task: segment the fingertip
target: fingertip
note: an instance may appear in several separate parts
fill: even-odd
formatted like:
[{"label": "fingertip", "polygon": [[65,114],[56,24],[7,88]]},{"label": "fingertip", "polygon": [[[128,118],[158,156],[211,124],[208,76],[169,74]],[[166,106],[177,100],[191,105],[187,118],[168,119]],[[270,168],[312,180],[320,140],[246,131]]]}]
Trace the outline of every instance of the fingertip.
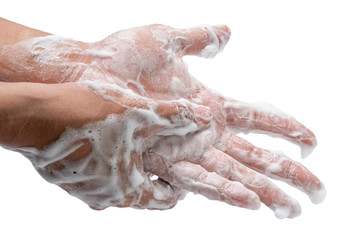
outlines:
[{"label": "fingertip", "polygon": [[315,142],[311,144],[313,145],[303,144],[300,146],[301,150],[301,158],[304,159],[308,157],[313,152],[317,145],[317,141],[313,141]]},{"label": "fingertip", "polygon": [[213,26],[214,31],[215,31],[221,46],[221,50],[223,50],[223,49],[228,42],[231,36],[231,29],[226,25],[217,25]]},{"label": "fingertip", "polygon": [[220,25],[215,25],[214,28],[218,29],[220,31],[226,32],[228,34],[228,38],[231,34],[231,30],[227,25],[223,24],[218,24]]},{"label": "fingertip", "polygon": [[327,194],[326,188],[325,187],[323,183],[320,183],[320,188],[318,190],[314,191],[310,194],[309,195],[310,200],[315,204],[319,204],[323,202]]},{"label": "fingertip", "polygon": [[303,159],[309,156],[313,151],[316,147],[318,143],[315,135],[313,132],[302,125],[305,128],[304,131],[303,135],[300,140],[299,145],[301,149],[301,155],[302,159]]},{"label": "fingertip", "polygon": [[317,146],[317,140],[315,134],[310,130],[302,124],[295,120],[294,127],[294,131],[289,134],[290,138],[294,137],[294,143],[298,145],[301,149],[301,155],[302,159],[303,159],[309,156]]},{"label": "fingertip", "polygon": [[272,204],[270,207],[274,212],[276,218],[281,219],[289,218],[290,219],[300,216],[302,211],[300,205],[296,200],[292,199],[292,202],[290,202],[286,205],[284,205]]},{"label": "fingertip", "polygon": [[259,210],[261,206],[261,202],[259,197],[258,196],[258,195],[253,192],[249,191],[248,195],[248,199],[242,203],[243,205],[242,207],[246,208],[250,210]]},{"label": "fingertip", "polygon": [[294,218],[300,216],[302,212],[302,210],[301,206],[298,201],[294,200],[293,199],[292,206],[292,210],[288,217],[286,218]]},{"label": "fingertip", "polygon": [[225,46],[228,42],[230,37],[230,30],[227,26],[223,25],[213,26],[207,25],[203,25],[202,29],[208,36],[208,41],[204,48],[199,52],[198,56],[206,58],[212,58],[216,56],[219,52],[223,51],[223,50]]},{"label": "fingertip", "polygon": [[285,207],[279,207],[274,211],[275,216],[279,219],[292,218],[291,215],[290,209]]},{"label": "fingertip", "polygon": [[251,196],[252,195],[249,200],[249,203],[248,208],[251,210],[259,210],[261,206],[261,202],[259,197],[255,193],[251,192]]},{"label": "fingertip", "polygon": [[88,206],[93,210],[97,211],[101,211],[105,209],[107,208],[105,207],[93,206],[89,205]]},{"label": "fingertip", "polygon": [[225,25],[217,25],[213,26],[209,25],[200,25],[202,26],[195,27],[185,30],[179,30],[175,37],[176,41],[180,46],[179,50],[180,50],[182,56],[187,55],[194,55],[206,58],[211,58],[215,57],[218,53],[222,51],[229,40],[231,33],[231,31],[229,27]]}]

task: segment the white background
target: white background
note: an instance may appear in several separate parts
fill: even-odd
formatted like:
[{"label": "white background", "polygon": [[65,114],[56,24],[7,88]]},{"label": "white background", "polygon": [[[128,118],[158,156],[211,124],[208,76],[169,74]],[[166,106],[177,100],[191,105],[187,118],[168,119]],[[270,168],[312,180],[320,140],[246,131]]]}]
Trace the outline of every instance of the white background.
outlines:
[{"label": "white background", "polygon": [[291,114],[315,132],[318,138],[319,145],[311,156],[304,160],[300,159],[299,149],[294,145],[274,138],[251,135],[244,136],[261,147],[281,150],[296,160],[300,161],[324,182],[329,194],[321,205],[313,205],[305,195],[283,184],[278,184],[300,202],[303,208],[302,216],[292,220],[279,220],[264,206],[258,211],[241,209],[190,194],[173,209],[168,211],[154,211],[110,208],[103,211],[94,211],[56,186],[48,183],[39,176],[26,159],[15,153],[0,149],[0,239],[230,239],[361,239],[359,218],[361,213],[360,175],[361,159],[360,153],[361,115],[360,111],[361,49],[361,12],[360,1],[319,1],[315,0],[293,1],[232,1],[228,0],[214,1],[183,0],[179,1],[140,0],[116,1],[69,1],[1,0],[0,5],[0,16],[23,24],[59,35],[85,41],[96,41],[120,29],[155,23],[160,23],[178,27],[188,27],[204,23],[215,24],[223,23],[232,28],[232,37],[224,51],[212,60],[186,57],[190,72],[207,85],[226,95],[248,102],[266,101]]}]

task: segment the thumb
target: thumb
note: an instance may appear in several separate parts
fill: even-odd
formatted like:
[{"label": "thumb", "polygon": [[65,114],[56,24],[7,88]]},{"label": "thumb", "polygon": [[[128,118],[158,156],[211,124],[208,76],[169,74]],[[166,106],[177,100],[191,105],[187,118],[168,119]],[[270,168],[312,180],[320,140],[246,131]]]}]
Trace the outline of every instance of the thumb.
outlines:
[{"label": "thumb", "polygon": [[182,29],[176,30],[172,38],[174,43],[177,47],[175,48],[177,52],[182,56],[187,55],[195,55],[206,58],[211,58],[216,56],[220,52],[221,52],[227,43],[230,37],[231,33],[230,29],[225,25],[218,25],[214,26],[206,25],[201,26],[188,29]]}]

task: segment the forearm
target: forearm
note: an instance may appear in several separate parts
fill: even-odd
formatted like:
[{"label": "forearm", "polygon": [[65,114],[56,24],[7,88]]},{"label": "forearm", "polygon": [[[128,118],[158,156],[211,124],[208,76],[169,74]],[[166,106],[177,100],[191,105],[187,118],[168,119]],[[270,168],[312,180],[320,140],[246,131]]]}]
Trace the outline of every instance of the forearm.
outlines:
[{"label": "forearm", "polygon": [[[0,83],[0,145],[3,145],[13,147],[25,147],[23,146],[39,147],[46,141],[48,141],[56,136],[52,136],[51,132],[47,130],[51,126],[56,128],[56,124],[52,124],[50,120],[52,118],[44,107],[44,103],[46,100],[51,101],[51,97],[49,93],[41,90],[41,86],[27,83]],[[54,129],[54,133],[59,132],[59,129]]]},{"label": "forearm", "polygon": [[83,85],[75,83],[53,84],[31,83],[22,82],[18,83],[8,83],[0,82],[0,145],[12,147],[32,147],[40,149],[46,145],[59,138],[62,133],[68,128],[78,128],[88,123],[103,120],[110,114],[115,113],[122,113],[124,110],[117,104],[112,101],[105,101],[102,96],[96,94],[87,87]]},{"label": "forearm", "polygon": [[[67,127],[78,128],[90,121],[96,120],[93,115],[93,111],[89,111],[101,97],[89,92],[87,88],[78,84],[53,84],[31,83],[22,82],[16,83],[6,83],[0,82],[0,145],[11,147],[32,147],[40,149],[57,139],[66,129]],[[107,106],[101,106],[105,108],[110,108]],[[95,111],[100,110],[93,107]]]},{"label": "forearm", "polygon": [[90,44],[69,39],[53,36],[46,37],[49,33],[26,27],[0,18],[0,82],[28,82],[51,83],[58,83],[71,81],[75,78],[80,76],[85,69],[86,64],[90,62],[93,57],[91,53],[87,54],[85,50],[89,48]]},{"label": "forearm", "polygon": [[24,80],[24,78],[19,79],[19,75],[17,74],[16,67],[9,58],[15,58],[19,57],[23,58],[27,56],[17,56],[6,50],[7,46],[9,46],[30,38],[45,36],[50,34],[39,30],[38,30],[21,25],[2,18],[0,18],[0,82],[13,82],[26,81],[27,75]]},{"label": "forearm", "polygon": [[0,33],[1,31],[0,40],[0,50],[5,46],[7,45],[16,43],[29,38],[49,35],[50,34],[39,30],[38,30],[21,25],[2,18],[0,18]]}]

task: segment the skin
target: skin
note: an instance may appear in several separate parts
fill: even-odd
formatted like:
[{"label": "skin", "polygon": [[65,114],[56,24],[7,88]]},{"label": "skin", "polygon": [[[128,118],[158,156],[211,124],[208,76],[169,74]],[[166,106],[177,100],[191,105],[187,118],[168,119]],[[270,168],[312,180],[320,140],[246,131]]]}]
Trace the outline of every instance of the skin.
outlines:
[{"label": "skin", "polygon": [[[267,179],[272,178],[284,181],[306,193],[313,199],[316,194],[323,197],[324,187],[317,177],[300,164],[281,154],[258,148],[235,134],[239,132],[259,132],[283,138],[303,147],[315,147],[317,142],[314,133],[293,118],[276,110],[236,101],[216,93],[190,75],[182,59],[185,55],[213,56],[220,51],[229,40],[230,30],[225,26],[211,26],[188,29],[176,29],[162,25],[151,25],[120,31],[98,42],[88,43],[51,37],[45,38],[29,38],[24,41],[15,41],[3,45],[0,57],[0,79],[9,82],[27,81],[32,83],[91,86],[91,83],[100,84],[108,96],[117,96],[121,93],[106,87],[105,83],[132,91],[132,97],[148,99],[144,101],[172,101],[182,98],[189,102],[187,109],[192,109],[191,103],[199,104],[208,108],[212,115],[212,121],[207,123],[206,110],[201,110],[202,117],[192,119],[204,119],[202,124],[197,123],[199,129],[181,136],[156,134],[148,141],[148,145],[138,153],[141,171],[159,176],[158,180],[174,190],[171,199],[162,208],[173,207],[180,196],[179,189],[201,194],[211,199],[222,201],[235,206],[258,209],[261,202],[275,211],[276,216],[293,218],[301,213],[299,204]],[[147,208],[151,207],[138,201],[135,205],[120,204],[116,206],[128,206]],[[75,157],[76,161],[82,161],[83,157]],[[141,108],[137,103],[131,107]],[[47,34],[38,32],[41,37]],[[88,155],[89,151],[82,154]],[[120,98],[119,102],[125,101]]]}]

